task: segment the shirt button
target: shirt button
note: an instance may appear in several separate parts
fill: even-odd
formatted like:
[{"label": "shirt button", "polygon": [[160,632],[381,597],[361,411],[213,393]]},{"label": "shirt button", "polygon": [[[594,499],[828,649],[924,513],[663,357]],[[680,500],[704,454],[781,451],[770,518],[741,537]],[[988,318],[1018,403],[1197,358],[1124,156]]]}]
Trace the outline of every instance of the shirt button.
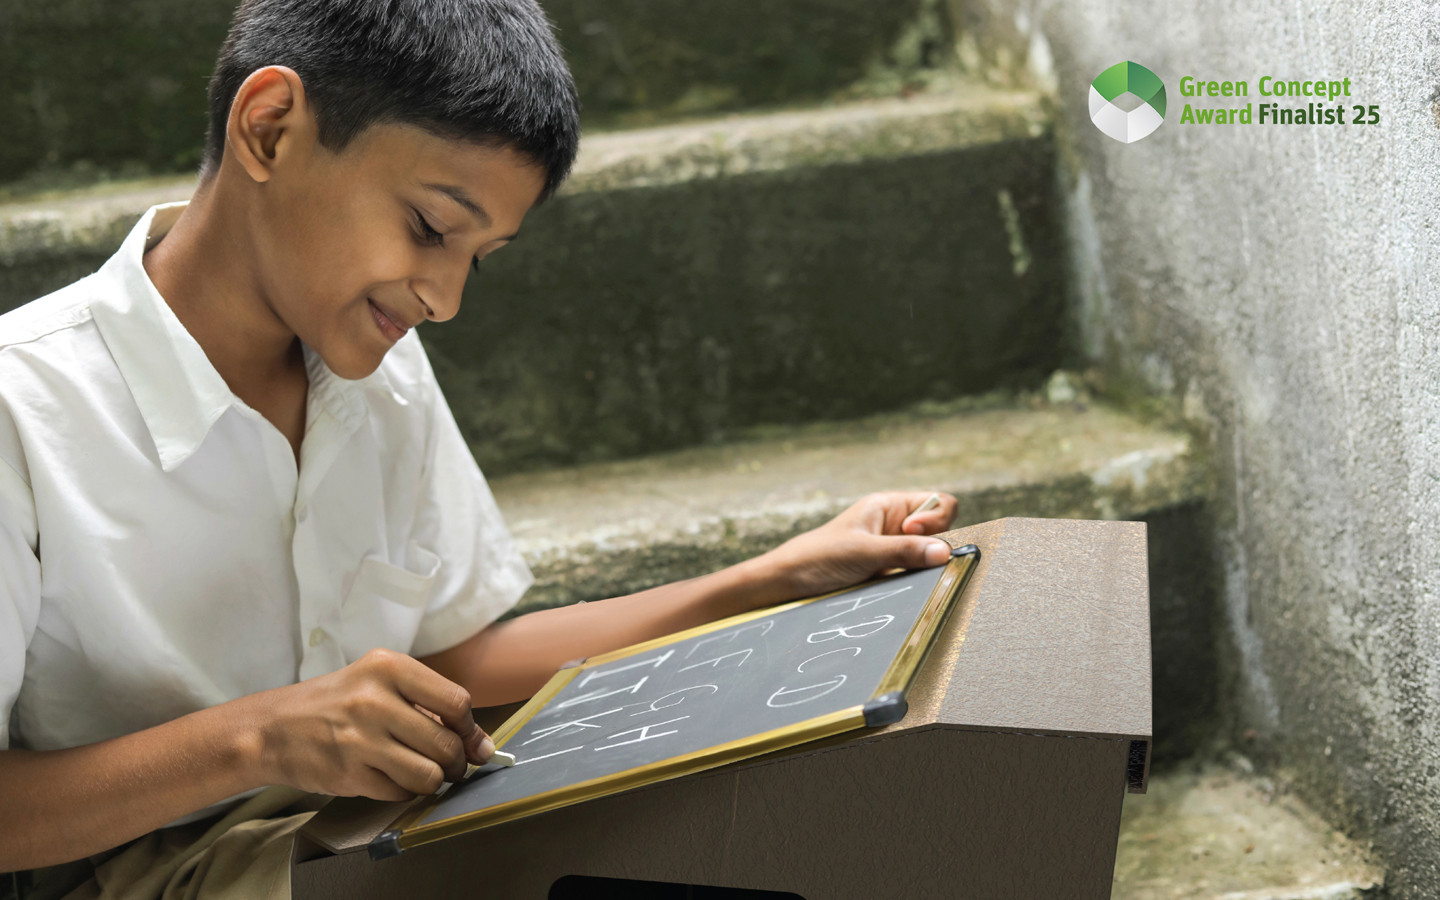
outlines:
[{"label": "shirt button", "polygon": [[328,639],[328,633],[321,628],[317,627],[310,632],[309,639],[309,646],[316,647]]},{"label": "shirt button", "polygon": [[308,517],[308,505],[302,504],[297,511],[296,516],[296,521],[301,523],[305,522]]}]

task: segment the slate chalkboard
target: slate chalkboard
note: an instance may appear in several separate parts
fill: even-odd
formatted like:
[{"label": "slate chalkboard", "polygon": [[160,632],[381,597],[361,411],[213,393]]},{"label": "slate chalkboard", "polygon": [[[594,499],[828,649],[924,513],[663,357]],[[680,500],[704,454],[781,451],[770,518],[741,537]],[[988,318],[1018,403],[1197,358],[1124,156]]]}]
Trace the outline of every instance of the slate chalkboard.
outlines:
[{"label": "slate chalkboard", "polygon": [[541,692],[493,735],[497,745],[514,754],[518,763],[510,769],[488,765],[403,817],[369,846],[372,858],[381,859],[409,847],[544,810],[738,760],[866,725],[877,726],[900,720],[906,711],[904,693],[928,646],[972,570],[979,550],[969,546],[957,549],[948,565],[885,577],[849,589],[753,612],[603,655],[561,670]]}]

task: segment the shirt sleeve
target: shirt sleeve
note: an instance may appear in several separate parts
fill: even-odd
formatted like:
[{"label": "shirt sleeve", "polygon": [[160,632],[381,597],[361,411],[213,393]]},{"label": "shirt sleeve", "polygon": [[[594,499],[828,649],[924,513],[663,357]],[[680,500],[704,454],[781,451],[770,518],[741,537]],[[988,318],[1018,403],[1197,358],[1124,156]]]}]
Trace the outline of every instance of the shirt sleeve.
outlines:
[{"label": "shirt sleeve", "polygon": [[10,747],[10,717],[23,682],[27,651],[38,622],[41,593],[37,525],[33,494],[28,484],[4,456],[0,454],[0,751]]},{"label": "shirt sleeve", "polygon": [[411,649],[412,656],[424,656],[445,650],[476,634],[513,606],[535,580],[504,522],[490,488],[461,433],[426,357],[422,352],[422,384],[429,420],[425,461],[413,538],[420,546],[433,549],[440,559],[436,587]]}]

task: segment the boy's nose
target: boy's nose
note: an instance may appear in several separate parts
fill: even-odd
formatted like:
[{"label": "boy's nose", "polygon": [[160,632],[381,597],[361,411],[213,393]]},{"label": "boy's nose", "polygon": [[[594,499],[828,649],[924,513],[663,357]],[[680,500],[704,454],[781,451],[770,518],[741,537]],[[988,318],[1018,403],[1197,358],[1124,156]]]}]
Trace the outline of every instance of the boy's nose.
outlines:
[{"label": "boy's nose", "polygon": [[457,289],[452,292],[447,292],[444,299],[437,298],[434,294],[430,295],[427,305],[427,317],[428,321],[443,322],[452,318],[458,313],[461,297],[461,291]]},{"label": "boy's nose", "polygon": [[454,317],[458,312],[465,283],[463,273],[457,280],[453,274],[443,273],[435,273],[432,277],[418,281],[411,287],[424,308],[427,320],[442,322]]}]

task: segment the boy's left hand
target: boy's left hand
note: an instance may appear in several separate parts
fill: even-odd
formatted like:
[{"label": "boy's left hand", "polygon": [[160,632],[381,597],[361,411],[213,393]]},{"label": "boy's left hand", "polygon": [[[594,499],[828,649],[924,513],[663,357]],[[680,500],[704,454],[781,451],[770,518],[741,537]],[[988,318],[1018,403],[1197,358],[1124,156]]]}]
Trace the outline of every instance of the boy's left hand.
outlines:
[{"label": "boy's left hand", "polygon": [[950,546],[942,540],[924,536],[948,530],[959,506],[955,497],[941,492],[939,506],[921,513],[911,513],[930,496],[929,492],[886,492],[867,495],[824,525],[800,534],[760,557],[771,565],[787,599],[796,599],[848,587],[895,567],[914,569],[941,565],[950,558]]}]

